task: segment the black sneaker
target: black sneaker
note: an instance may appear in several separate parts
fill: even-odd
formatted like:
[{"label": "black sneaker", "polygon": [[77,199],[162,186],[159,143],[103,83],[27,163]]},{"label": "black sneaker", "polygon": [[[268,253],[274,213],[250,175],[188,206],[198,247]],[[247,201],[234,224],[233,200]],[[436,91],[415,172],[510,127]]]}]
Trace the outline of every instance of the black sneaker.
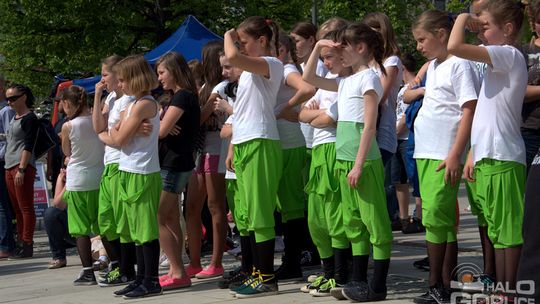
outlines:
[{"label": "black sneaker", "polygon": [[73,281],[73,285],[76,286],[84,286],[95,285],[97,284],[95,276],[92,270],[82,270],[77,279]]},{"label": "black sneaker", "polygon": [[122,289],[120,290],[115,291],[112,293],[116,296],[123,296],[128,293],[134,290],[140,285],[142,284],[142,281],[139,281],[135,280]]},{"label": "black sneaker", "polygon": [[[123,295],[124,300],[125,299],[134,299],[153,296],[161,295],[163,292],[163,290],[158,281],[154,282],[152,282],[148,284],[143,283],[133,290]],[[146,285],[151,285],[149,286]]]},{"label": "black sneaker", "polygon": [[367,283],[365,282],[356,282],[354,283],[344,287],[342,291],[343,296],[347,299],[354,302],[365,302],[368,297],[369,293],[369,288]]},{"label": "black sneaker", "polygon": [[398,231],[402,230],[402,221],[398,218],[391,220],[391,227],[392,231]]},{"label": "black sneaker", "polygon": [[418,218],[414,217],[413,218],[402,220],[403,225],[402,232],[404,234],[411,234],[425,232],[425,229],[421,222]]},{"label": "black sneaker", "polygon": [[119,270],[119,268],[116,268],[112,270],[106,275],[104,279],[99,281],[98,284],[101,287],[109,287],[123,285],[128,284],[131,282],[135,280],[135,278],[129,278],[126,276],[121,274]]},{"label": "black sneaker", "polygon": [[349,281],[347,284],[343,285],[337,284],[336,282],[336,286],[330,290],[330,292],[331,296],[338,300],[343,300],[348,299],[344,296],[343,291],[345,288],[349,288],[358,287],[360,284],[360,282],[354,281]]},{"label": "black sneaker", "polygon": [[295,267],[289,266],[285,261],[276,271],[276,279],[279,281],[296,281],[301,280],[303,279],[303,275],[302,270],[300,267]]},{"label": "black sneaker", "polygon": [[241,266],[238,267],[230,271],[224,272],[223,277],[223,279],[228,279],[234,277],[239,273],[243,272],[243,270]]},{"label": "black sneaker", "polygon": [[429,263],[429,259],[427,256],[426,258],[419,260],[413,262],[413,266],[416,268],[421,269],[427,271],[431,270],[430,269]]},{"label": "black sneaker", "polygon": [[442,286],[438,285],[439,286],[430,287],[429,292],[430,295],[435,302],[439,304],[450,304],[450,295]]},{"label": "black sneaker", "polygon": [[19,247],[16,248],[14,253],[12,256],[8,257],[8,260],[16,260],[32,258],[33,256],[33,243],[26,243],[21,241],[19,244]]},{"label": "black sneaker", "polygon": [[308,250],[304,250],[306,251],[302,251],[301,257],[300,264],[302,268],[309,268],[320,267],[321,265],[321,261],[319,256],[318,253],[311,252]]},{"label": "black sneaker", "polygon": [[414,298],[413,301],[414,303],[421,304],[429,304],[436,303],[431,296],[429,291],[425,293]]},{"label": "black sneaker", "polygon": [[228,278],[224,278],[224,279],[218,282],[218,287],[221,289],[226,289],[228,288],[235,289],[242,285],[243,282],[247,279],[249,275],[248,274],[241,271],[239,271],[233,276],[228,275]]}]

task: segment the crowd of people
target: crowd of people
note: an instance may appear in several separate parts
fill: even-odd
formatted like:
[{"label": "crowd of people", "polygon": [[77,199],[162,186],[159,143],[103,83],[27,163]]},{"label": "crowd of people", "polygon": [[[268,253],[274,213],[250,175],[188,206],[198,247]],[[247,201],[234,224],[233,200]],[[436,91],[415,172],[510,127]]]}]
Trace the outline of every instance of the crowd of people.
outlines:
[{"label": "crowd of people", "polygon": [[[427,292],[413,299],[417,303],[449,303],[453,272],[458,263],[459,190],[462,178],[466,185],[471,211],[477,217],[485,271],[478,279],[485,284],[504,283],[508,290],[495,290],[492,298],[513,302],[518,280],[539,282],[537,225],[540,167],[540,109],[539,72],[540,37],[525,46],[518,45],[523,22],[528,18],[537,38],[540,34],[540,1],[530,1],[527,8],[512,0],[472,0],[471,12],[456,16],[437,10],[427,10],[417,17],[410,31],[426,63],[418,69],[413,55],[401,53],[390,19],[384,13],[368,13],[360,23],[332,17],[318,28],[309,22],[298,22],[288,34],[271,19],[252,16],[224,34],[224,41],[209,42],[202,50],[202,63],[188,63],[179,53],[164,54],[153,67],[141,56],[110,56],[101,62],[101,81],[96,84],[93,104],[84,88],[74,85],[64,89],[58,99],[66,120],[56,128],[61,138],[61,151],[48,152],[65,168],[56,170],[53,205],[44,215],[53,255],[50,269],[66,266],[66,248],[76,245],[83,269],[73,285],[125,286],[113,293],[128,299],[159,295],[164,290],[190,287],[194,278],[224,277],[218,284],[239,299],[278,294],[278,282],[303,278],[301,257],[304,248],[315,248],[324,272],[310,278],[301,291],[319,297],[327,296],[361,302],[386,300],[393,230],[409,233],[425,232],[429,271]],[[35,221],[32,192],[36,160],[32,153],[39,122],[32,110],[34,98],[28,86],[12,84],[1,98],[0,123],[0,158],[2,162],[0,225],[0,258],[32,258]],[[222,261],[228,229],[227,210],[232,213],[241,251],[241,267],[226,273]],[[212,254],[209,265],[201,265],[202,225],[201,212],[206,203],[211,216]],[[94,273],[91,237],[98,234],[110,262],[107,273],[98,281]],[[283,235],[285,250],[282,265],[274,271],[276,232]],[[169,272],[159,277],[160,251],[168,258]],[[187,238],[189,265],[182,262],[182,249]],[[12,239],[11,210],[16,217],[16,242]],[[412,216],[409,211],[410,188],[416,204]],[[373,273],[367,280],[370,255],[373,261]],[[180,222],[184,213],[186,220],[185,232]],[[184,207],[178,204],[185,192]],[[474,33],[475,44],[466,33]],[[540,298],[540,290],[529,297]]]}]

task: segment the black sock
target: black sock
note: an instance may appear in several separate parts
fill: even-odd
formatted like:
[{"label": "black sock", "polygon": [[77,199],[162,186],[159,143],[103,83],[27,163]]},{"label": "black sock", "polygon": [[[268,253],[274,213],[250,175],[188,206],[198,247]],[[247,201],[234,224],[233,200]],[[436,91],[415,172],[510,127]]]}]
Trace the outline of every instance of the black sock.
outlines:
[{"label": "black sock", "polygon": [[[260,270],[261,274],[268,275],[274,274],[274,253],[275,239],[271,239],[266,241],[257,243],[256,246],[257,250],[255,254],[259,256],[259,264],[258,269]],[[275,278],[267,282],[269,283],[275,281]]]},{"label": "black sock", "polygon": [[93,267],[92,266],[91,246],[91,242],[89,237],[87,236],[80,236],[82,237],[77,237],[76,241],[77,243],[77,248],[78,252],[83,268]]},{"label": "black sock", "polygon": [[337,284],[344,285],[347,283],[348,273],[348,265],[349,249],[341,249],[333,248],[334,253],[334,257],[335,279]]},{"label": "black sock", "polygon": [[144,274],[145,280],[154,282],[154,281],[158,282],[159,270],[159,261],[160,249],[159,240],[156,239],[152,241],[144,243],[142,246],[143,250],[145,270]]},{"label": "black sock", "polygon": [[[258,269],[259,269],[260,265],[260,260],[257,251],[256,240],[254,231],[250,231],[249,234],[251,251],[252,255],[252,260],[253,268]],[[247,272],[251,274],[251,273],[253,269],[252,269]]]},{"label": "black sock", "polygon": [[136,281],[142,283],[143,280],[145,275],[145,269],[144,256],[143,249],[142,245],[136,245],[135,248],[137,264],[137,268]]},{"label": "black sock", "polygon": [[135,270],[134,266],[136,262],[135,244],[131,242],[132,243],[120,243],[120,273],[124,275],[128,278],[132,278],[135,277]]},{"label": "black sock", "polygon": [[327,280],[328,279],[334,278],[335,274],[335,269],[334,256],[330,256],[330,257],[322,259],[322,263],[324,272],[324,276]]},{"label": "black sock", "polygon": [[[119,263],[121,259],[121,246],[120,241],[119,239],[115,239],[117,240],[109,241],[109,242],[111,246],[113,251],[114,251],[116,255],[116,259]],[[114,261],[114,259],[110,258],[111,261]]]},{"label": "black sock", "polygon": [[352,279],[353,281],[362,282],[367,282],[367,272],[369,257],[369,255],[364,255],[360,256],[354,256],[352,257],[353,261],[353,266]]},{"label": "black sock", "polygon": [[303,218],[291,220],[283,224],[283,228],[284,238],[286,263],[287,269],[293,270],[297,270],[301,271],[301,265],[300,265],[302,250],[302,236],[301,232],[304,224],[304,219]]},{"label": "black sock", "polygon": [[371,287],[375,293],[381,293],[386,291],[386,280],[388,273],[390,263],[390,259],[386,259],[384,260],[374,260],[374,272],[372,280]]},{"label": "black sock", "polygon": [[242,271],[246,272],[247,273],[251,273],[253,268],[253,255],[250,236],[241,236],[240,238],[241,254],[241,263]]}]

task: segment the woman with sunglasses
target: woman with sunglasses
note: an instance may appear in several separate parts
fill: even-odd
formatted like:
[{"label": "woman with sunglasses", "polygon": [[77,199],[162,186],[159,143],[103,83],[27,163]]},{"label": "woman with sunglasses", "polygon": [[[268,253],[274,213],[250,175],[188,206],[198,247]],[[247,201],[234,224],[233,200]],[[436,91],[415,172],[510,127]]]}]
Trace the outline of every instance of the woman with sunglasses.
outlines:
[{"label": "woman with sunglasses", "polygon": [[17,223],[17,232],[18,240],[16,250],[11,258],[17,259],[22,258],[29,258],[33,256],[33,237],[36,221],[33,199],[34,194],[35,164],[35,159],[32,152],[34,147],[38,126],[38,120],[36,116],[32,111],[34,99],[32,92],[27,86],[17,84],[11,86],[6,92],[6,97],[8,104],[16,113],[10,124],[6,138],[7,143],[5,157],[6,181],[9,196],[11,200]]}]

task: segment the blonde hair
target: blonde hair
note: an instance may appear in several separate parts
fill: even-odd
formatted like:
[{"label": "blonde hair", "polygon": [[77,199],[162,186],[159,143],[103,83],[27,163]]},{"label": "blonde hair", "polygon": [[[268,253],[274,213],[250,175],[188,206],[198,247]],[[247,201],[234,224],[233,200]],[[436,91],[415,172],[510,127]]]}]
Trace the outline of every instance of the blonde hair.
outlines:
[{"label": "blonde hair", "polygon": [[159,84],[157,76],[149,64],[142,55],[133,55],[125,58],[114,65],[113,69],[118,79],[123,79],[127,86],[131,94],[137,95],[144,92],[149,92],[158,87]]},{"label": "blonde hair", "polygon": [[316,39],[319,40],[324,39],[327,33],[335,30],[339,30],[344,28],[348,26],[349,22],[346,20],[340,17],[332,17],[324,22],[319,28],[319,29],[316,35]]}]

